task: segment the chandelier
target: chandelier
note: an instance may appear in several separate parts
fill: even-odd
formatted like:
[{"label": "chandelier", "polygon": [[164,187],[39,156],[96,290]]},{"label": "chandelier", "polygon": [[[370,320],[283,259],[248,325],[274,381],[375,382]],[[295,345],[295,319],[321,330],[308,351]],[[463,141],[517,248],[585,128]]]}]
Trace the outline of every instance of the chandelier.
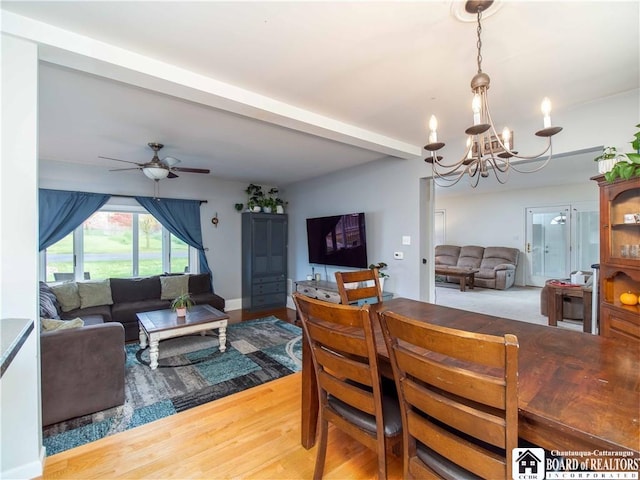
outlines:
[{"label": "chandelier", "polygon": [[[441,186],[448,187],[457,184],[466,174],[469,178],[470,184],[474,188],[478,185],[479,179],[489,177],[492,171],[499,183],[505,184],[511,169],[520,173],[533,173],[545,168],[552,156],[552,136],[560,132],[563,128],[551,126],[551,102],[547,97],[543,100],[541,108],[543,115],[543,129],[536,132],[536,136],[548,138],[546,147],[540,154],[528,156],[520,155],[514,150],[513,133],[507,126],[499,135],[495,126],[490,112],[487,93],[490,82],[489,76],[482,71],[482,43],[481,39],[482,27],[482,13],[492,5],[493,0],[468,0],[465,5],[465,9],[468,13],[477,15],[477,74],[471,79],[473,121],[473,125],[465,130],[467,137],[466,150],[462,158],[455,163],[447,164],[436,152],[446,145],[438,141],[436,116],[432,115],[429,122],[429,142],[424,148],[430,153],[424,161],[432,164],[434,182]],[[513,158],[532,160],[540,157],[548,152],[548,156],[544,163],[530,170],[521,170],[509,160]]]}]

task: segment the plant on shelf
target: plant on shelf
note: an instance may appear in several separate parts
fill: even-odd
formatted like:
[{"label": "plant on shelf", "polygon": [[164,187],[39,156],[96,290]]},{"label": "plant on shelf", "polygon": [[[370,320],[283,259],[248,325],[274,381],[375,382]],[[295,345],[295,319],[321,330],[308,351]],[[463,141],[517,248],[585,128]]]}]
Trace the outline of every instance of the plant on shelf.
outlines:
[{"label": "plant on shelf", "polygon": [[242,211],[244,206],[243,203],[236,203],[234,206],[234,207],[236,210],[236,211],[240,212]]},{"label": "plant on shelf", "polygon": [[276,201],[273,197],[264,197],[262,201],[262,207],[264,212],[267,213],[271,213],[276,207],[277,206]]},{"label": "plant on shelf", "polygon": [[385,268],[389,265],[383,262],[380,262],[376,264],[370,264],[368,268],[373,269],[377,268],[378,269],[378,273],[380,278],[386,278],[390,276],[381,270]]},{"label": "plant on shelf", "polygon": [[[615,164],[611,170],[605,173],[605,179],[610,182],[611,182],[619,178],[627,180],[633,177],[640,176],[640,130],[634,134],[634,139],[630,142],[635,152],[631,153],[622,154],[623,158],[625,156],[627,158]],[[640,129],[640,123],[635,127]]]},{"label": "plant on shelf", "polygon": [[189,293],[183,293],[177,297],[172,301],[171,306],[172,310],[176,312],[179,317],[183,317],[186,315],[186,311],[190,309],[195,303],[191,297]]},{"label": "plant on shelf", "polygon": [[265,196],[261,185],[249,184],[245,191],[245,192],[249,197],[248,203],[248,207],[250,211],[259,211],[263,206]]}]

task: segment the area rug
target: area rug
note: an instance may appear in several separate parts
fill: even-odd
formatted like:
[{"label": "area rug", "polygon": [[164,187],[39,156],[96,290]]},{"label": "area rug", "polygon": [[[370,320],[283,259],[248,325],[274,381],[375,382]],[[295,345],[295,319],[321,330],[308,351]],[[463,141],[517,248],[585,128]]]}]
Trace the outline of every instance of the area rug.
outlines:
[{"label": "area rug", "polygon": [[140,350],[138,344],[126,344],[125,387],[125,401],[124,405],[45,427],[43,431],[43,442],[49,456],[116,433],[124,431],[296,372],[301,369],[301,329],[272,316],[230,325],[227,329],[227,350],[220,353],[217,335],[193,335],[167,340],[160,343],[159,368],[150,370],[148,349]]}]

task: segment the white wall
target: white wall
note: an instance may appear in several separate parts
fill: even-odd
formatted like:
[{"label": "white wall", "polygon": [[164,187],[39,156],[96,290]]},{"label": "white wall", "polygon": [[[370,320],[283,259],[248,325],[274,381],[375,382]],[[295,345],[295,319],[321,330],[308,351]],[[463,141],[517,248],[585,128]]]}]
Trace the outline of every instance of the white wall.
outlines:
[{"label": "white wall", "polygon": [[1,38],[2,77],[2,157],[0,163],[0,212],[0,319],[19,318],[31,319],[36,325],[1,380],[0,430],[1,434],[0,478],[32,478],[42,474],[42,465],[38,343],[39,338],[37,256],[37,92],[37,49],[35,45],[3,34]]},{"label": "white wall", "polygon": [[[178,178],[159,181],[159,197],[207,200],[201,207],[201,224],[207,260],[213,273],[213,281],[215,292],[227,300],[227,309],[235,309],[240,307],[241,288],[240,249],[241,215],[234,208],[235,203],[246,203],[247,196],[244,192],[247,184],[221,180],[212,175],[182,173]],[[110,172],[109,167],[91,166],[41,160],[39,172],[40,187],[61,190],[73,190],[126,195],[154,196],[154,182],[146,177],[140,172]],[[218,227],[214,226],[210,220],[217,214],[219,220]],[[100,152],[95,155],[106,153]]]}]

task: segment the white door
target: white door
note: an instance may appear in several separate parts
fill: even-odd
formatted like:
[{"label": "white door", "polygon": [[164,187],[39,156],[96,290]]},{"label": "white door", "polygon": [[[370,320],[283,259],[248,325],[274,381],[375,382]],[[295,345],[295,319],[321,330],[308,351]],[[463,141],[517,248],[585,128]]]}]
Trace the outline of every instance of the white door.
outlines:
[{"label": "white door", "polygon": [[558,206],[527,208],[526,239],[526,253],[527,266],[526,285],[543,287],[547,279],[562,279],[569,278],[571,271],[571,251],[570,247],[571,225],[571,210],[569,205],[556,205]]}]

